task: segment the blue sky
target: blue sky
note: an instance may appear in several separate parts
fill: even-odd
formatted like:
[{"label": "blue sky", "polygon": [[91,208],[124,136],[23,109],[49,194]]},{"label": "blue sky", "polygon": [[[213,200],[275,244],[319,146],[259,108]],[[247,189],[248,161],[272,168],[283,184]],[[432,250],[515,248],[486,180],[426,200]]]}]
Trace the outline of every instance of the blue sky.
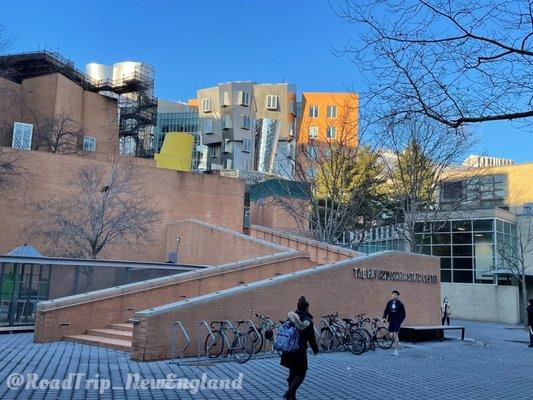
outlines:
[{"label": "blue sky", "polygon": [[[86,63],[97,62],[108,64],[121,61],[134,60],[146,62],[154,66],[156,73],[156,95],[162,99],[183,100],[195,96],[196,89],[231,80],[252,80],[260,82],[275,82],[286,81],[297,84],[298,91],[328,91],[365,90],[353,64],[349,60],[332,55],[332,47],[340,47],[354,35],[355,28],[333,15],[326,0],[191,0],[93,0],[89,2],[60,0],[3,0],[0,6],[0,15],[14,39],[9,51],[16,52],[45,48],[56,51],[73,60],[78,68],[83,70]],[[474,152],[513,159],[517,162],[533,161],[533,127],[526,128],[506,122],[498,122],[473,126],[481,141]]]}]

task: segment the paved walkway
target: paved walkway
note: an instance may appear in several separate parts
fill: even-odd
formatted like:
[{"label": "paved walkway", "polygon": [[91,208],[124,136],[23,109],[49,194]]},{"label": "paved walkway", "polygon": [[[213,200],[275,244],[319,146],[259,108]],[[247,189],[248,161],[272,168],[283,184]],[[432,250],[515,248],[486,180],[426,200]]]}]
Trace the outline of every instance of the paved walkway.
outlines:
[{"label": "paved walkway", "polygon": [[[127,353],[79,344],[63,342],[44,344],[33,344],[31,334],[0,335],[0,399],[246,399],[281,399],[285,389],[286,370],[279,366],[279,360],[274,358],[252,360],[244,365],[225,363],[208,366],[178,366],[164,362],[138,363],[130,361]],[[310,371],[299,393],[299,399],[376,399],[380,398],[400,400],[431,399],[533,399],[533,349],[527,348],[527,336],[523,330],[496,324],[467,322],[459,322],[468,326],[466,336],[477,341],[450,340],[417,344],[405,344],[399,357],[392,356],[390,351],[378,351],[357,356],[346,353],[321,354],[310,358]],[[189,389],[164,389],[142,390],[140,379],[164,378],[173,373],[178,378],[203,379],[224,378],[234,379],[243,374],[242,389],[214,390],[200,390],[194,394],[194,381]],[[8,377],[14,373],[21,374],[26,383],[29,372],[39,375],[28,388],[8,389]],[[67,380],[69,373],[79,375],[79,389],[70,389]],[[104,386],[107,380],[113,389],[94,389],[96,382]],[[86,379],[96,379],[92,387],[85,389]],[[11,385],[19,383],[18,378],[12,378]],[[56,379],[49,382],[47,388],[44,379]],[[31,389],[40,383],[41,388]],[[71,383],[77,380],[71,375]]]}]

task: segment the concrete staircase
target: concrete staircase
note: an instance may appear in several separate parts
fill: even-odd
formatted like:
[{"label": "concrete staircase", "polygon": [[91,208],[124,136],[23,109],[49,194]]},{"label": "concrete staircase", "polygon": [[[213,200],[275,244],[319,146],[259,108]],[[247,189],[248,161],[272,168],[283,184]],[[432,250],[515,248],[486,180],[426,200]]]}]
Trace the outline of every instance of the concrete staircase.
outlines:
[{"label": "concrete staircase", "polygon": [[131,351],[131,346],[133,330],[132,324],[128,323],[118,323],[116,324],[111,324],[106,328],[94,329],[90,329],[85,332],[86,334],[65,336],[62,340],[76,342],[90,345],[108,348],[129,352]]}]

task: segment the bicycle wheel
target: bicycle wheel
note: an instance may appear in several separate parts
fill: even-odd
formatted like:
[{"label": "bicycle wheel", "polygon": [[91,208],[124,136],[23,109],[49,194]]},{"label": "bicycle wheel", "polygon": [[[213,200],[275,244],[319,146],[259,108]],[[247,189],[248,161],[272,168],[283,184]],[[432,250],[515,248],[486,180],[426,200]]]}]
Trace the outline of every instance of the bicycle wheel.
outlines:
[{"label": "bicycle wheel", "polygon": [[352,338],[351,341],[351,345],[349,348],[350,352],[355,355],[359,355],[363,354],[366,350],[366,341],[364,337],[358,332],[353,331],[350,333]]},{"label": "bicycle wheel", "polygon": [[219,330],[213,331],[213,336],[208,334],[205,340],[204,348],[206,355],[210,358],[218,358],[222,354],[224,347],[224,338]]},{"label": "bicycle wheel", "polygon": [[254,343],[251,337],[248,333],[238,333],[235,338],[232,344],[231,352],[235,361],[239,363],[245,363],[251,358],[254,353]]},{"label": "bicycle wheel", "polygon": [[376,331],[375,336],[375,340],[380,348],[383,349],[389,349],[392,347],[393,343],[390,333],[388,329],[384,327],[379,327]]},{"label": "bicycle wheel", "polygon": [[334,339],[332,331],[328,328],[324,326],[321,330],[320,335],[320,345],[323,350],[331,350],[333,346],[333,343]]},{"label": "bicycle wheel", "polygon": [[264,339],[262,333],[263,332],[259,332],[259,336],[253,328],[250,328],[248,332],[248,336],[249,334],[254,346],[254,354],[256,354],[260,352],[263,348],[264,343]]},{"label": "bicycle wheel", "polygon": [[365,348],[364,352],[368,351],[373,348],[372,347],[373,341],[372,337],[368,331],[366,329],[362,328],[358,328],[353,331],[359,334],[364,340],[365,344]]}]

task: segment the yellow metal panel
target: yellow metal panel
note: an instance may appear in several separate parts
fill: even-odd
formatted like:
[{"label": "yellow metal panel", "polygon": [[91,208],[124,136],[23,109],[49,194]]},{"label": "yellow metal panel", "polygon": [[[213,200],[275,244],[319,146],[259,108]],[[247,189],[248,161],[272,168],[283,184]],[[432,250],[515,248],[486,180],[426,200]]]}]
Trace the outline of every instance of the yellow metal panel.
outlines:
[{"label": "yellow metal panel", "polygon": [[193,147],[194,145],[194,136],[188,133],[176,132],[170,132],[166,134],[160,153],[155,155],[156,166],[159,168],[169,169],[179,171],[190,171],[191,169]]}]

